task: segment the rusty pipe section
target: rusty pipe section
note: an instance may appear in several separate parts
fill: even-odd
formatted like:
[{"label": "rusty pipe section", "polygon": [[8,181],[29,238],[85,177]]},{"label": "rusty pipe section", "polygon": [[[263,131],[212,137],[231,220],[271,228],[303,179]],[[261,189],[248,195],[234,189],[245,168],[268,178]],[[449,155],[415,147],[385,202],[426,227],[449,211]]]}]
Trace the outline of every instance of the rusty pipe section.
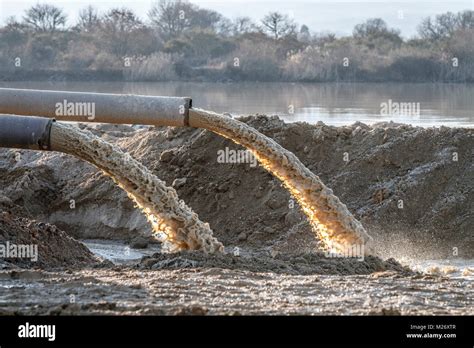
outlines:
[{"label": "rusty pipe section", "polygon": [[189,110],[192,106],[192,98],[184,97],[174,97],[130,95],[76,92],[0,88],[0,113],[30,116],[40,116],[65,121],[91,122],[121,124],[137,124],[161,126],[189,126]]},{"label": "rusty pipe section", "polygon": [[0,147],[36,150],[51,150],[50,134],[52,125],[54,120],[46,118],[36,117],[25,117],[10,115],[0,115]]}]

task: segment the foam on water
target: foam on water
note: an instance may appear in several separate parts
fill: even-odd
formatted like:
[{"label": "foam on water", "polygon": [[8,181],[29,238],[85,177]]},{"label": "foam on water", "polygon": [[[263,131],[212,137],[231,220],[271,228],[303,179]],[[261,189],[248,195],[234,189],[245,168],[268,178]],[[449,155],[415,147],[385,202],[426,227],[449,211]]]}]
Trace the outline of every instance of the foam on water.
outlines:
[{"label": "foam on water", "polygon": [[425,273],[435,275],[441,276],[445,276],[451,278],[462,278],[472,280],[474,280],[474,260],[466,259],[454,259],[450,260],[419,260],[406,263],[411,269]]}]

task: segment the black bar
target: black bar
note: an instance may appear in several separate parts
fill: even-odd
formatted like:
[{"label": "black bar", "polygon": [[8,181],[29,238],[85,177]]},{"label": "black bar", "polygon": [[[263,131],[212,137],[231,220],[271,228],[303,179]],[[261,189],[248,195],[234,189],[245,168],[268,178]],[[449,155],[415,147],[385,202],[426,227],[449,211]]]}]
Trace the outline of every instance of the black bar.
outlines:
[{"label": "black bar", "polygon": [[[136,346],[142,344],[203,344],[207,345],[224,343],[243,344],[270,344],[299,345],[303,344],[346,345],[406,345],[427,346],[472,347],[474,340],[474,317],[462,317],[446,316],[438,317],[378,316],[356,317],[341,316],[305,317],[246,317],[242,316],[226,317],[211,316],[207,317],[150,317],[103,317],[80,317],[0,317],[0,347],[7,348],[11,345],[27,345],[86,344],[111,345],[124,344]],[[19,326],[27,323],[37,325],[55,325],[55,341],[50,341],[46,338],[18,338]],[[408,338],[406,334],[455,334],[456,337],[432,338],[434,337]],[[426,327],[423,331],[412,326]]]}]

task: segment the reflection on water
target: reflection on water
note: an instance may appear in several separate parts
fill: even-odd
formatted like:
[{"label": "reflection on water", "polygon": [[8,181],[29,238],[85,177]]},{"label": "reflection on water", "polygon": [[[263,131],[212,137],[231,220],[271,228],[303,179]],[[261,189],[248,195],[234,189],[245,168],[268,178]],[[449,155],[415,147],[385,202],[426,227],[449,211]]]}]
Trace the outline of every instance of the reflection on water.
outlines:
[{"label": "reflection on water", "polygon": [[119,241],[91,240],[81,240],[89,249],[93,253],[101,258],[108,260],[116,264],[120,264],[135,263],[145,256],[149,256],[161,251],[160,245],[155,245],[149,246],[145,249],[132,249],[130,246],[123,242]]},{"label": "reflection on water", "polygon": [[[155,83],[89,82],[1,82],[0,87],[49,89],[113,93],[127,93],[149,95],[182,96],[192,96],[194,106],[220,112],[226,112],[237,115],[257,114],[279,115],[289,122],[304,121],[311,123],[322,122],[332,125],[345,125],[359,121],[369,124],[385,121],[391,121],[428,127],[429,126],[474,127],[474,86],[462,84],[404,84],[384,83],[376,84],[360,83],[330,84],[278,83],[205,83],[177,82]],[[381,115],[381,104],[390,102],[397,103],[419,103],[420,114],[398,115],[395,111],[387,115]]]}]

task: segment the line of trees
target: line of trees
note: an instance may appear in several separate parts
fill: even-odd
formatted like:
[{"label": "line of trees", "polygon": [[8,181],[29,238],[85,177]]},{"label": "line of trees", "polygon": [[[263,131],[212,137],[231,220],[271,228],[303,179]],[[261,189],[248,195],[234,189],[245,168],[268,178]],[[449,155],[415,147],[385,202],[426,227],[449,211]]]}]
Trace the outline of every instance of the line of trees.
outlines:
[{"label": "line of trees", "polygon": [[381,18],[370,19],[355,26],[352,35],[338,38],[334,34],[313,32],[305,25],[299,25],[287,15],[277,12],[270,12],[257,23],[245,16],[230,20],[218,13],[181,0],[160,0],[153,5],[145,22],[129,8],[113,8],[101,14],[92,5],[82,9],[75,24],[67,28],[67,16],[60,8],[47,4],[37,4],[26,10],[22,19],[9,18],[0,30],[0,79],[34,79],[54,75],[75,78],[145,80],[177,80],[238,81],[242,80],[281,81],[440,81],[474,82],[474,11],[450,12],[426,19],[420,23],[416,39],[403,40],[399,31],[388,27]]}]

